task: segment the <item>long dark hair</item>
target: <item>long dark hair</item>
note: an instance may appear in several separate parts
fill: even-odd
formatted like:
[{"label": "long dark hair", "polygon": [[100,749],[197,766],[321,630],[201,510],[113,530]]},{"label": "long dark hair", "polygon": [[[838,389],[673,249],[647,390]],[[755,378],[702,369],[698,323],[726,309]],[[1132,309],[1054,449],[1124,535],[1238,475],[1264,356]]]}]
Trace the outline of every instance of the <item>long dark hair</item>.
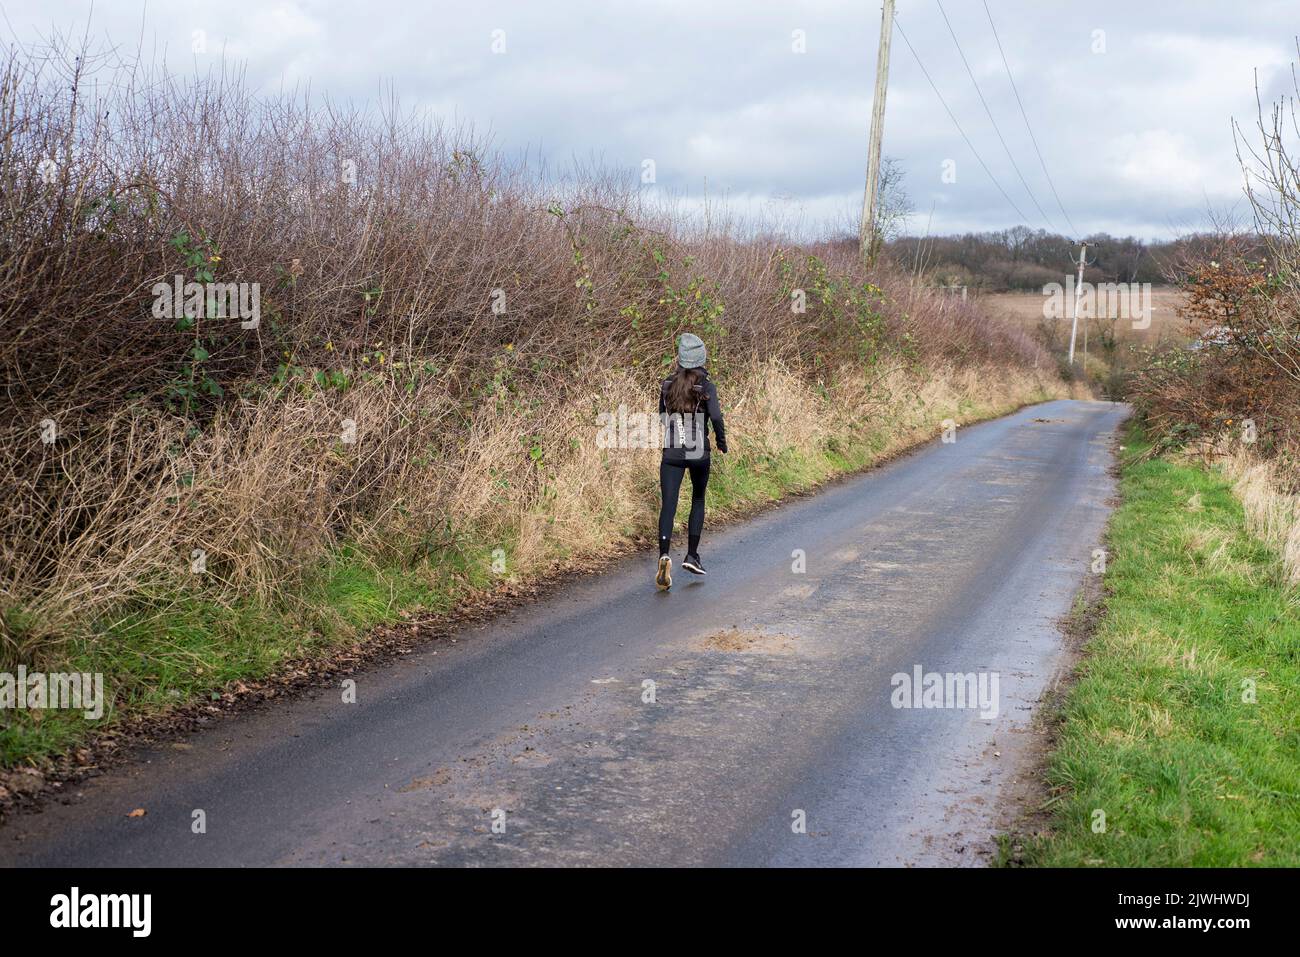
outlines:
[{"label": "long dark hair", "polygon": [[683,369],[679,368],[669,382],[665,402],[667,410],[671,413],[690,413],[696,411],[699,399],[697,388],[703,378],[703,370],[699,368]]}]

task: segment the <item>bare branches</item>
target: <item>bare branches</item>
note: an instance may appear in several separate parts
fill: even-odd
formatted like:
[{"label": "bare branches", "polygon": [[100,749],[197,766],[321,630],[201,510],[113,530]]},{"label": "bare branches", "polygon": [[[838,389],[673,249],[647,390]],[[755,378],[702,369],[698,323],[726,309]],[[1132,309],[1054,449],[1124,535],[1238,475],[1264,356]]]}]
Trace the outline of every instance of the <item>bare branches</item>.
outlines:
[{"label": "bare branches", "polygon": [[[1044,360],[1026,336],[910,288],[907,276],[884,268],[869,278],[850,249],[789,247],[778,237],[738,237],[723,216],[699,228],[669,208],[648,206],[634,177],[585,166],[566,179],[494,152],[489,141],[389,103],[369,112],[301,93],[256,98],[235,71],[184,82],[135,62],[95,85],[86,79],[102,62],[55,44],[0,60],[0,384],[7,413],[0,417],[0,639],[6,607],[76,599],[82,613],[105,608],[149,582],[175,584],[197,548],[209,558],[205,586],[223,595],[268,595],[344,541],[363,541],[402,560],[464,531],[447,522],[524,520],[553,505],[552,461],[576,463],[570,474],[601,477],[584,495],[635,489],[631,464],[611,465],[588,446],[570,448],[596,387],[629,402],[653,393],[676,334],[687,329],[706,336],[724,382],[775,386],[766,369],[829,396],[915,363],[1017,370]],[[210,314],[157,318],[155,286],[177,278],[256,285],[262,320],[255,329]],[[593,503],[577,495],[555,519],[579,524]],[[846,414],[864,416],[874,401],[859,390]],[[362,431],[359,443],[346,442],[346,421]]]}]

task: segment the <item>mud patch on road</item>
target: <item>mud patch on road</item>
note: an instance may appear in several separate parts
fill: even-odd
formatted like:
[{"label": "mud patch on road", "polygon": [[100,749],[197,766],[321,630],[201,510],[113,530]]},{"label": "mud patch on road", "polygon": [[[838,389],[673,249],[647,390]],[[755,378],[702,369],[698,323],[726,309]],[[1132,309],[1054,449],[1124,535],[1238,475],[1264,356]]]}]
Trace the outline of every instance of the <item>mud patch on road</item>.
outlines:
[{"label": "mud patch on road", "polygon": [[734,627],[706,636],[700,643],[705,650],[738,653],[759,653],[763,654],[784,653],[793,653],[796,649],[796,640],[794,636],[783,634],[769,634],[757,631],[739,629]]},{"label": "mud patch on road", "polygon": [[782,593],[787,598],[798,600],[803,600],[809,598],[817,591],[819,586],[814,583],[787,586]]},{"label": "mud patch on road", "polygon": [[435,788],[447,784],[451,779],[451,772],[445,768],[440,768],[429,777],[415,778],[408,784],[398,789],[398,793],[407,793]]}]

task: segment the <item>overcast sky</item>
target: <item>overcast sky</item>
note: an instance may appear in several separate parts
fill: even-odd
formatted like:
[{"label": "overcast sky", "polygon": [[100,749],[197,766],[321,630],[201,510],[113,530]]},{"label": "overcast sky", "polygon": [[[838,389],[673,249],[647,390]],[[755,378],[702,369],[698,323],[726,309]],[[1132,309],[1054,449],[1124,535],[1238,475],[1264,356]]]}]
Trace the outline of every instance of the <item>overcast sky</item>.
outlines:
[{"label": "overcast sky", "polygon": [[[250,81],[267,93],[298,84],[354,102],[373,100],[391,86],[407,105],[473,124],[504,151],[539,150],[555,165],[594,157],[639,179],[644,159],[654,160],[657,190],[684,197],[723,196],[750,215],[771,215],[804,230],[844,227],[860,210],[881,11],[881,0],[786,2],[753,0],[226,0],[218,5],[168,0],[43,0],[0,0],[0,36],[20,44],[89,24],[91,37],[135,49],[141,39],[180,73],[226,61],[246,64]],[[1300,10],[1299,0],[987,0],[1020,95],[1065,212],[1079,231],[1164,237],[1205,224],[1207,209],[1244,211],[1230,121],[1253,122],[1255,75],[1265,95],[1288,90]],[[939,233],[1049,224],[1072,236],[1030,141],[981,0],[942,0],[952,27],[1031,196],[1007,156],[977,94],[935,0],[898,0],[898,22],[1008,201],[964,142],[899,32],[894,37],[883,152],[899,161],[916,213],[910,231]],[[205,31],[206,53],[192,53],[195,31]]]}]

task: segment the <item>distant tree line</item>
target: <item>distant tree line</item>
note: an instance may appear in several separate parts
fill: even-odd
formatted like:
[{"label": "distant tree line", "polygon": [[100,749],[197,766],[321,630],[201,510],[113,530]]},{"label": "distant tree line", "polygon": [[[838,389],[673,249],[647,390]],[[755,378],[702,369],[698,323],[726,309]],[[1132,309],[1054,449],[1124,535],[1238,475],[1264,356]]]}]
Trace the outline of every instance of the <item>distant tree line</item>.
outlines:
[{"label": "distant tree line", "polygon": [[[905,269],[936,285],[965,285],[982,291],[1041,290],[1046,283],[1063,282],[1066,276],[1075,274],[1079,249],[1077,241],[1045,231],[1018,226],[1006,230],[950,236],[921,237],[907,236],[890,239],[884,254]],[[1085,238],[1089,244],[1085,282],[1166,283],[1176,280],[1177,265],[1206,244],[1207,236],[1194,235],[1169,241],[1148,242],[1132,237],[1115,237],[1103,232]],[[1263,258],[1263,243],[1251,243],[1260,247],[1259,252]]]}]

